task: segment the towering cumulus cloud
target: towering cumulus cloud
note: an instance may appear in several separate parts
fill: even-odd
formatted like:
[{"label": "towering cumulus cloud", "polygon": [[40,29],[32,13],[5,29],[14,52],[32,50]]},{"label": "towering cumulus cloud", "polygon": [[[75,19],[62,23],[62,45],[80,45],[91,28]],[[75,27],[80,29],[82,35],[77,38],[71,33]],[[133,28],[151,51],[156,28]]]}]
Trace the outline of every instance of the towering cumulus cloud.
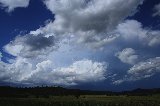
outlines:
[{"label": "towering cumulus cloud", "polygon": [[54,14],[55,14],[55,20],[52,27],[54,31],[58,33],[63,33],[67,32],[69,33],[73,33],[77,36],[80,36],[79,42],[88,43],[92,43],[90,44],[97,43],[97,42],[102,44],[106,43],[111,40],[115,39],[115,36],[111,36],[109,33],[124,19],[130,15],[132,15],[135,11],[137,7],[144,0],[45,0],[45,3],[48,9]]},{"label": "towering cumulus cloud", "polygon": [[0,4],[2,7],[7,8],[7,11],[10,12],[14,10],[15,8],[20,7],[27,7],[29,5],[29,1],[31,0],[0,0]]}]

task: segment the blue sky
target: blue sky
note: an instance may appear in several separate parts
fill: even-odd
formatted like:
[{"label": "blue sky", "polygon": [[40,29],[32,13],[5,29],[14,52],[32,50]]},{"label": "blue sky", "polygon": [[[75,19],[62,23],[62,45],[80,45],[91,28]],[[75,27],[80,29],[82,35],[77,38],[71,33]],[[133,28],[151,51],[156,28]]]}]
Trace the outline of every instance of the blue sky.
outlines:
[{"label": "blue sky", "polygon": [[0,69],[0,85],[27,86],[52,85],[58,85],[66,87],[86,89],[103,90],[125,90],[137,88],[153,88],[160,87],[159,76],[160,78],[160,8],[160,4],[159,0],[128,0],[103,0],[99,1],[93,0],[89,1],[85,0],[22,0],[0,0]]}]

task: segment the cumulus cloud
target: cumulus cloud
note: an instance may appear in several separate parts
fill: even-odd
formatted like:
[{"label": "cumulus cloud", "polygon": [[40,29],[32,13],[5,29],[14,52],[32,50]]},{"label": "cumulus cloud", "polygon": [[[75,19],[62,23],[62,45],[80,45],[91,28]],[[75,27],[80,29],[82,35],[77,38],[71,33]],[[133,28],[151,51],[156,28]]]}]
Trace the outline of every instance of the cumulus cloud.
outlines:
[{"label": "cumulus cloud", "polygon": [[126,21],[118,25],[117,28],[116,32],[120,34],[122,38],[123,37],[126,41],[133,41],[133,40],[137,42],[140,42],[140,44],[145,45],[152,46],[150,47],[157,46],[160,44],[160,31],[158,30],[154,30],[146,28],[143,28],[143,27],[142,23],[139,22],[135,20],[126,20]]},{"label": "cumulus cloud", "polygon": [[[97,62],[91,59],[88,59],[83,60],[86,56],[86,58],[89,58],[88,54],[88,50],[82,47],[79,48],[77,47],[81,45],[74,45],[73,41],[72,44],[68,43],[67,44],[68,40],[66,36],[60,38],[62,39],[58,39],[54,32],[49,32],[50,27],[51,23],[35,31],[31,31],[30,33],[23,36],[17,36],[15,39],[5,46],[4,45],[4,50],[9,54],[15,56],[15,59],[7,60],[11,63],[7,63],[1,62],[0,65],[1,76],[2,81],[15,83],[21,84],[38,85],[43,84],[50,85],[76,85],[80,83],[99,81],[105,80],[105,76],[107,71],[107,66],[105,63],[101,62]],[[89,52],[89,55],[91,55],[91,52]],[[41,56],[45,56],[42,59]]]},{"label": "cumulus cloud", "polygon": [[17,60],[11,64],[0,64],[0,77],[1,81],[17,83],[21,84],[21,83],[25,84],[36,85],[40,85],[44,83],[44,84],[49,85],[75,85],[81,83],[93,82],[105,80],[105,75],[107,71],[107,65],[104,63],[98,62],[94,62],[91,60],[83,59],[85,60],[76,61],[72,64],[68,66],[64,67],[54,68],[52,64],[53,64],[52,61],[48,60],[47,60],[37,63],[34,67],[33,64],[29,62],[29,60],[22,58],[17,58]]},{"label": "cumulus cloud", "polygon": [[155,16],[160,16],[160,3],[156,5],[155,5],[154,9],[156,12],[152,15]]},{"label": "cumulus cloud", "polygon": [[[84,57],[89,58],[88,53],[88,51],[81,47],[79,48],[78,49],[78,45],[69,44],[65,44],[61,42],[60,46],[58,49],[50,51],[50,49],[53,49],[55,45],[57,46],[54,41],[55,41],[54,36],[50,35],[45,35],[38,33],[36,34],[33,30],[32,34],[28,34],[24,36],[18,36],[12,41],[4,47],[5,51],[10,54],[16,57],[14,58],[16,59],[8,59],[9,63],[5,63],[1,61],[0,62],[0,77],[1,81],[20,84],[39,85],[43,84],[50,85],[75,85],[88,82],[92,82],[105,80],[105,79],[107,72],[107,67],[106,63],[101,62],[97,62],[91,59],[83,59],[86,58]],[[44,55],[46,55],[42,58],[40,57]],[[91,55],[91,51],[90,53],[89,55]]]},{"label": "cumulus cloud", "polygon": [[135,64],[138,60],[138,55],[136,55],[136,51],[134,49],[130,48],[127,48],[125,49],[120,52],[116,53],[116,56],[124,63],[131,64],[131,65]]},{"label": "cumulus cloud", "polygon": [[[109,30],[113,28],[122,20],[128,16],[131,12],[135,10],[137,6],[141,3],[139,0],[129,0],[127,3],[126,0],[113,0],[115,1],[109,0],[100,0],[102,1],[92,0],[89,1],[85,0],[58,0],[60,1],[54,0],[46,0],[45,3],[48,9],[52,11],[56,16],[55,15],[56,21],[55,19],[55,24],[62,28],[62,30],[66,29],[69,30],[69,29],[74,31],[79,30],[86,31],[90,30],[94,30],[97,32],[104,30]],[[124,6],[117,8],[120,4]]]},{"label": "cumulus cloud", "polygon": [[160,30],[156,30],[158,31],[152,31],[148,33],[148,38],[149,40],[148,45],[151,46],[151,47],[160,45]]},{"label": "cumulus cloud", "polygon": [[135,81],[143,79],[152,77],[153,76],[158,73],[160,73],[160,57],[154,57],[156,58],[152,58],[145,61],[140,62],[136,64],[127,71],[127,75],[124,75],[126,76],[122,79],[116,80],[112,83],[116,84],[119,84],[126,81]]},{"label": "cumulus cloud", "polygon": [[126,40],[131,39],[131,40],[136,37],[138,38],[140,35],[140,37],[144,37],[146,33],[146,31],[143,31],[142,24],[139,22],[135,20],[128,20],[124,21],[124,22],[119,24],[117,27],[117,33],[121,33],[119,34],[121,35],[125,38],[123,39],[128,39]]},{"label": "cumulus cloud", "polygon": [[21,7],[25,7],[23,8],[28,7],[29,3],[30,0],[0,0],[0,6],[3,8],[7,8],[7,11],[10,12],[14,10],[16,8]]},{"label": "cumulus cloud", "polygon": [[[54,14],[55,14],[55,18],[54,22],[52,26],[55,32],[60,33],[67,33],[65,32],[71,33],[76,36],[80,36],[80,41],[84,43],[88,43],[88,42],[92,44],[97,42],[99,43],[95,46],[104,44],[105,42],[108,43],[111,39],[115,39],[115,37],[111,36],[108,33],[114,29],[117,25],[118,24],[128,16],[134,13],[138,5],[142,3],[144,1],[142,0],[113,0],[65,0],[45,0],[44,2],[49,10]],[[110,39],[109,40],[110,37],[114,37]],[[118,6],[121,5],[121,7]]]},{"label": "cumulus cloud", "polygon": [[56,44],[54,36],[49,36],[47,37],[41,34],[36,35],[30,34],[28,34],[24,36],[17,36],[14,41],[12,41],[8,44],[5,46],[4,47],[5,51],[10,54],[14,56],[15,56],[32,57],[40,55],[43,55],[47,54],[53,50],[56,49],[55,42]]},{"label": "cumulus cloud", "polygon": [[0,76],[0,80],[5,82],[7,80],[10,78],[10,75],[8,71],[6,71],[6,64],[1,61],[0,62],[0,74],[1,72]]},{"label": "cumulus cloud", "polygon": [[[55,23],[59,22],[58,23],[57,25],[61,26],[63,28],[68,28],[68,27],[72,30],[80,30],[84,31],[89,30],[94,30],[97,32],[108,29],[109,30],[113,28],[121,20],[128,16],[142,1],[143,0],[131,0],[126,2],[126,0],[118,0],[114,1],[110,0],[100,0],[102,1],[92,0],[89,1],[85,0],[58,0],[60,1],[54,0],[46,0],[45,2],[49,10],[50,9],[56,16],[56,18]],[[122,4],[124,5],[120,8],[118,8],[116,7],[120,5],[118,4]]]},{"label": "cumulus cloud", "polygon": [[136,78],[137,80],[140,79],[150,77],[157,73],[158,72],[160,72],[160,57],[155,57],[157,58],[153,58],[143,62],[141,62],[135,65],[131,68],[130,69],[128,72],[128,74],[133,75],[135,80]]},{"label": "cumulus cloud", "polygon": [[81,83],[101,81],[105,79],[105,74],[107,70],[107,68],[105,64],[104,63],[94,62],[91,60],[79,60],[81,61],[76,61],[71,65],[67,67],[63,67],[54,69],[51,68],[53,67],[48,68],[48,70],[46,70],[46,65],[48,65],[51,63],[49,62],[43,62],[37,65],[36,73],[32,75],[31,79],[29,80],[37,80],[34,82],[40,82],[38,83],[45,82],[46,82],[50,84],[67,85],[75,85]]}]

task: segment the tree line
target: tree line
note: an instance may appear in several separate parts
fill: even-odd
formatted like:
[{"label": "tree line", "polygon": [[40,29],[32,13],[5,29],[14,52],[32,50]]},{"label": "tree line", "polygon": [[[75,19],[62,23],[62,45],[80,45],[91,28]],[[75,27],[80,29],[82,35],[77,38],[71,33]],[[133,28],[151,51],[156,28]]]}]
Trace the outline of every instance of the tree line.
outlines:
[{"label": "tree line", "polygon": [[94,91],[88,90],[72,89],[68,89],[61,87],[50,87],[46,86],[40,87],[39,86],[35,87],[15,87],[5,86],[1,86],[0,89],[0,97],[4,97],[9,98],[13,97],[14,98],[32,98],[30,97],[39,98],[48,98],[52,96],[65,96],[72,95],[78,98],[81,95],[98,95],[115,96],[123,95],[130,96],[148,96],[156,94],[160,94],[160,89],[136,89],[132,91],[115,92],[109,91]]}]

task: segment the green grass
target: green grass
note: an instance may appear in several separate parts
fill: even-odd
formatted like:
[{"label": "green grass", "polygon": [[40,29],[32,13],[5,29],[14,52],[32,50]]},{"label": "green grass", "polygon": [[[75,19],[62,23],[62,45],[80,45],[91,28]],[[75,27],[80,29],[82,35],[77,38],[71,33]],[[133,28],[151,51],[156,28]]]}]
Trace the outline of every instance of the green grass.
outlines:
[{"label": "green grass", "polygon": [[0,106],[160,106],[160,95],[148,96],[114,96],[96,95],[83,95],[78,98],[77,98],[73,96],[54,96],[47,98],[0,98]]}]

